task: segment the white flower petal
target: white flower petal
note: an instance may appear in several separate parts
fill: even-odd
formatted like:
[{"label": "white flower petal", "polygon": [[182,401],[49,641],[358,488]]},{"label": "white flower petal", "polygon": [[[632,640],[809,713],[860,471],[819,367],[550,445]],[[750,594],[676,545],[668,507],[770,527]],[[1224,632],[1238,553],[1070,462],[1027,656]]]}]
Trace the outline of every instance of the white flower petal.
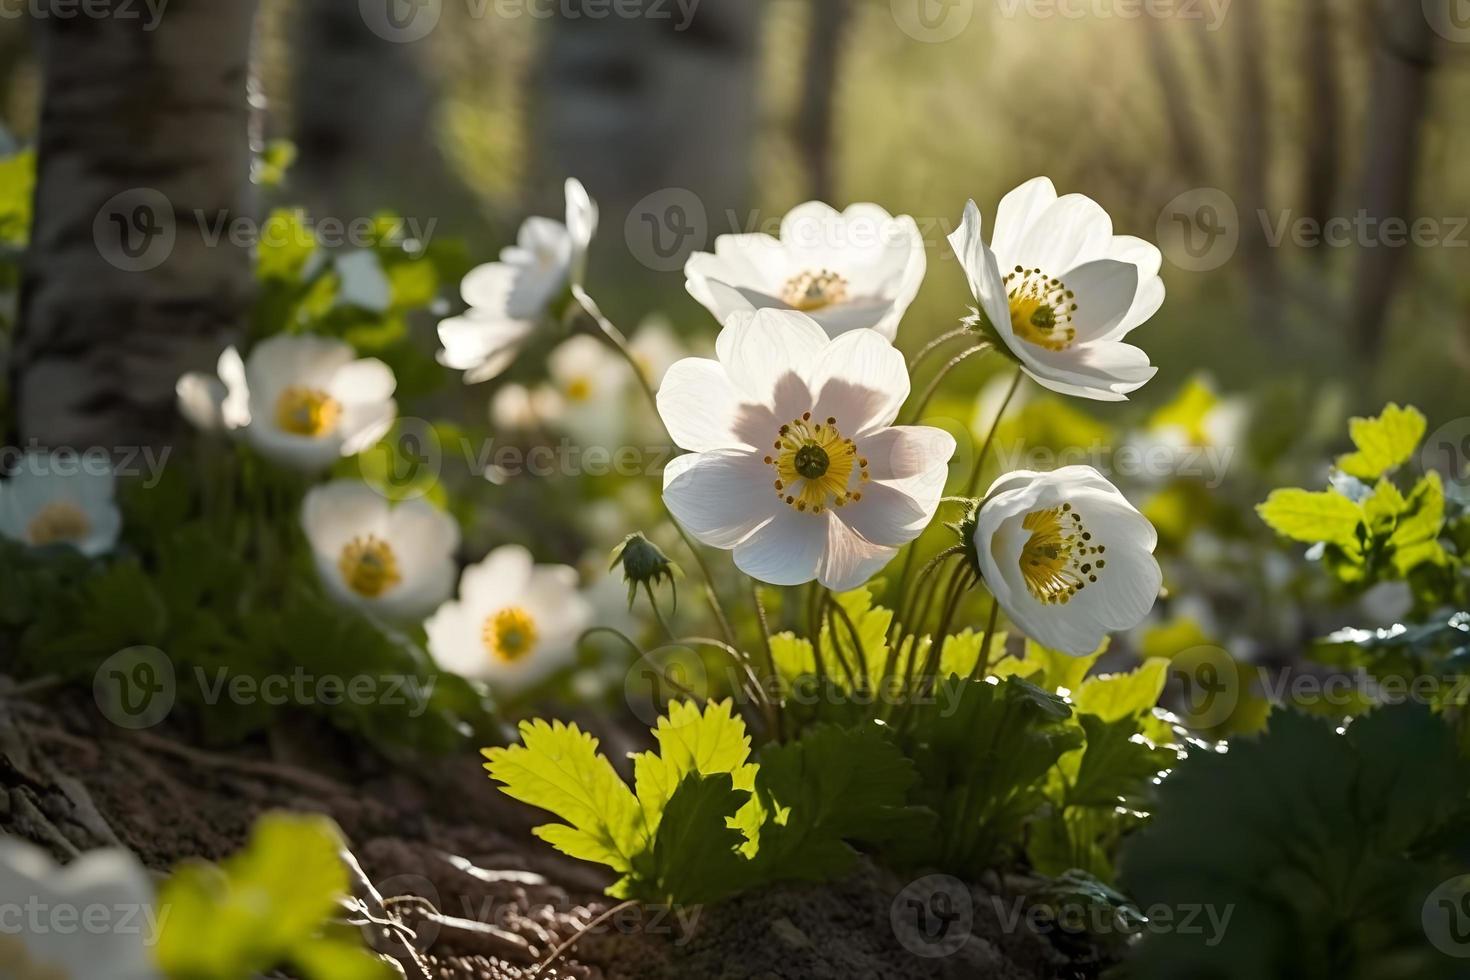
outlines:
[{"label": "white flower petal", "polygon": [[808,388],[818,396],[813,412],[817,418],[836,417],[840,429],[851,439],[893,422],[910,392],[910,383],[904,356],[881,335],[868,329],[845,333],[827,344],[806,376]]},{"label": "white flower petal", "polygon": [[773,518],[734,547],[734,562],[740,570],[760,581],[773,585],[790,586],[799,585],[814,579],[826,554],[828,533],[832,516],[830,512],[820,515],[798,512],[790,507],[779,506]]},{"label": "white flower petal", "polygon": [[392,370],[383,362],[373,357],[354,361],[344,366],[335,373],[327,392],[345,406],[367,403],[381,403],[390,399],[396,388],[396,379]]},{"label": "white flower petal", "polygon": [[223,406],[228,394],[225,384],[215,376],[195,372],[180,376],[175,389],[180,412],[191,425],[204,432],[217,432],[225,429]]},{"label": "white flower petal", "polygon": [[533,558],[528,550],[518,545],[504,545],[492,551],[478,563],[465,569],[460,582],[460,599],[475,610],[487,614],[494,609],[518,601],[529,583],[534,565]]},{"label": "white flower petal", "polygon": [[599,209],[580,180],[572,178],[566,181],[564,186],[566,203],[566,225],[572,242],[574,261],[586,252],[596,232],[599,221]]},{"label": "white flower petal", "polygon": [[657,393],[658,411],[675,444],[687,450],[698,452],[720,449],[753,449],[773,437],[777,424],[770,410],[744,401],[719,362],[700,358],[685,358],[669,368]]},{"label": "white flower petal", "polygon": [[745,399],[753,403],[776,407],[778,386],[791,377],[806,378],[828,345],[827,335],[812,319],[800,313],[765,309],[753,313],[732,315],[716,339],[717,356],[732,383]]},{"label": "white flower petal", "polygon": [[1085,344],[1109,335],[1123,321],[1133,304],[1138,285],[1137,267],[1131,264],[1105,259],[1083,264],[1065,273],[1064,280],[1067,289],[1073,293],[1076,307],[1072,320],[1076,335],[1074,344]]},{"label": "white flower petal", "polygon": [[665,468],[663,498],[674,518],[697,539],[711,546],[726,549],[735,547],[779,511],[790,510],[778,501],[772,482],[773,472],[756,452],[721,450],[677,457]]},{"label": "white flower petal", "polygon": [[847,524],[834,511],[820,516],[827,518],[826,545],[817,570],[817,577],[823,586],[834,592],[846,592],[864,584],[888,564],[897,553],[898,548],[873,543]]},{"label": "white flower petal", "polygon": [[892,426],[858,440],[860,454],[869,460],[870,473],[874,481],[904,480],[928,473],[935,469],[944,470],[957,449],[954,437],[944,430],[930,426]]},{"label": "white flower petal", "polygon": [[1032,224],[1013,252],[997,253],[1004,269],[1015,265],[1042,270],[1047,276],[1056,276],[1083,263],[1106,257],[1112,241],[1112,222],[1105,210],[1093,200],[1081,194],[1070,194],[1057,198]]},{"label": "white flower petal", "polygon": [[1015,254],[1024,236],[1048,208],[1057,201],[1058,196],[1052,181],[1044,176],[1032,179],[1010,191],[1002,199],[997,210],[991,247],[998,255],[1011,256]]},{"label": "white flower petal", "polygon": [[329,555],[334,562],[344,547],[356,537],[370,535],[386,538],[389,520],[389,503],[382,495],[365,483],[351,480],[338,480],[313,488],[303,500],[301,524],[308,541],[316,553]]}]

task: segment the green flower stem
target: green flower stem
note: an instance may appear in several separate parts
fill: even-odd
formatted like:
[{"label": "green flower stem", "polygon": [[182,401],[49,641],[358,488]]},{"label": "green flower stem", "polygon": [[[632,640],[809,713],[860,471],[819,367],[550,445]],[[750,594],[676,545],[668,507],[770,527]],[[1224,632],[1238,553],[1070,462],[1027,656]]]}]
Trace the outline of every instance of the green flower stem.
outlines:
[{"label": "green flower stem", "polygon": [[999,607],[998,600],[992,597],[991,609],[980,652],[971,675],[972,680],[982,680],[987,675],[990,664],[990,652],[998,619]]},{"label": "green flower stem", "polygon": [[[760,592],[760,587],[754,578],[748,578],[752,599],[756,612],[762,647],[766,660],[767,677],[774,683],[778,678],[778,673],[770,640],[770,629],[765,605]],[[769,691],[763,691],[762,703],[766,706],[766,721],[777,741],[784,741],[785,719],[781,704],[773,700]]]},{"label": "green flower stem", "polygon": [[[580,286],[574,285],[571,292],[583,310],[598,326],[602,334],[626,361],[657,416],[656,392],[638,364],[623,333],[603,315],[598,306]],[[706,596],[722,633],[733,648],[738,642],[714,584],[714,578],[699,548],[675,517],[670,513],[670,519],[696,563],[705,581]]]},{"label": "green flower stem", "polygon": [[973,356],[994,349],[989,342],[984,342],[972,346],[951,358],[935,375],[923,392],[910,418],[910,424],[915,424],[920,420],[939,387],[948,374],[962,363]]},{"label": "green flower stem", "polygon": [[995,439],[1004,416],[1019,387],[1023,374],[1021,369],[1017,368],[1014,378],[999,408],[985,440],[975,457],[967,487],[967,496],[974,497],[978,494],[984,461]]},{"label": "green flower stem", "polygon": [[944,333],[933,339],[920,350],[908,363],[908,369],[911,374],[927,360],[934,353],[950,341],[963,336],[971,332],[970,327],[960,326]]}]

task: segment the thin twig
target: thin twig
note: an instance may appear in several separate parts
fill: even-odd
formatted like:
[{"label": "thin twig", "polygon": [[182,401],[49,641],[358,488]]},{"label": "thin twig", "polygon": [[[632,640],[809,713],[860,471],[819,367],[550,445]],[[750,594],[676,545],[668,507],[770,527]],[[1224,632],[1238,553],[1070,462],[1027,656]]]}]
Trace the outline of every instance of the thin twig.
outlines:
[{"label": "thin twig", "polygon": [[531,974],[529,980],[534,980],[566,952],[570,949],[584,936],[601,925],[609,919],[626,909],[638,904],[638,900],[630,899],[612,907],[597,917],[560,945],[544,960],[539,964]]}]

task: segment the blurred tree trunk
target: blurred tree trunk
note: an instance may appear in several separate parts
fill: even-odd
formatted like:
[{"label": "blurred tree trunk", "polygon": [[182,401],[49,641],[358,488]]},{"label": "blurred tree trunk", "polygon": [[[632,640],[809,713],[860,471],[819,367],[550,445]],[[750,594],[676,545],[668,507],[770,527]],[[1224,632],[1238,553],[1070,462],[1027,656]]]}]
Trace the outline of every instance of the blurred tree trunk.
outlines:
[{"label": "blurred tree trunk", "polygon": [[1240,251],[1249,288],[1250,316],[1257,327],[1270,333],[1279,326],[1277,263],[1260,216],[1269,208],[1268,178],[1272,156],[1270,96],[1264,71],[1266,48],[1262,0],[1237,0],[1234,9],[1236,31],[1236,76],[1235,193],[1241,225]]},{"label": "blurred tree trunk", "polygon": [[852,14],[851,0],[811,0],[805,59],[802,96],[796,121],[796,144],[806,166],[809,198],[834,202],[836,179],[834,162],[835,107],[840,68]]},{"label": "blurred tree trunk", "polygon": [[[1301,20],[1303,65],[1306,72],[1306,132],[1302,195],[1304,216],[1319,222],[1329,220],[1336,205],[1339,179],[1341,97],[1335,33],[1335,19],[1330,0],[1306,0]],[[1315,257],[1319,263],[1326,263],[1328,249],[1315,249]]]},{"label": "blurred tree trunk", "polygon": [[[1422,126],[1428,105],[1430,75],[1434,64],[1434,35],[1420,4],[1386,0],[1377,6],[1377,48],[1370,85],[1362,183],[1360,198],[1368,218],[1379,223],[1390,217],[1412,225],[1412,197],[1419,161]],[[1353,330],[1362,358],[1372,358],[1381,347],[1387,315],[1406,249],[1380,245],[1361,249],[1352,305]]]},{"label": "blurred tree trunk", "polygon": [[[299,154],[289,178],[293,194],[318,215],[348,219],[390,208],[406,215],[440,219],[443,227],[452,230],[473,220],[477,207],[440,152],[435,126],[439,96],[436,85],[424,70],[421,56],[431,38],[407,42],[385,38],[370,28],[357,0],[302,0],[296,11],[292,136]],[[377,0],[388,5],[399,0]]]},{"label": "blurred tree trunk", "polygon": [[34,233],[22,287],[21,316],[13,367],[20,436],[45,445],[123,447],[161,444],[177,424],[173,384],[187,370],[208,367],[245,318],[252,291],[248,251],[232,241],[225,227],[242,212],[250,165],[248,87],[254,1],[172,0],[155,23],[143,4],[106,0],[108,16],[45,17],[36,24],[43,73]]},{"label": "blurred tree trunk", "polygon": [[[682,265],[682,257],[706,244],[713,234],[747,229],[729,227],[745,223],[757,116],[757,56],[764,4],[761,0],[701,4],[646,2],[641,17],[607,16],[605,4],[582,10],[578,0],[569,0],[551,26],[538,69],[539,104],[533,109],[538,212],[560,214],[560,182],[569,175],[581,178],[602,207],[603,231],[596,245],[594,278],[647,287]],[[663,244],[655,254],[631,237],[643,224],[656,225]],[[629,216],[641,201],[645,214]]]},{"label": "blurred tree trunk", "polygon": [[1150,57],[1158,82],[1179,177],[1192,184],[1208,183],[1209,179],[1201,136],[1194,114],[1194,102],[1181,66],[1171,46],[1163,20],[1145,25]]}]

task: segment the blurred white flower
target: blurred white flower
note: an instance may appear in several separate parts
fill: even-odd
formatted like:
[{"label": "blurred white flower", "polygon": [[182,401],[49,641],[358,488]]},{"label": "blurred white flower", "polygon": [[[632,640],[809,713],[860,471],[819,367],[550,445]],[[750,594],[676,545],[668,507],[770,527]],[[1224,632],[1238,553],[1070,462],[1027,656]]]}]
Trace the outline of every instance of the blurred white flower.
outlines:
[{"label": "blurred white flower", "polygon": [[454,554],[460,542],[459,528],[452,517],[421,498],[394,505],[368,485],[354,481],[336,481],[310,490],[302,504],[302,524],[320,577],[329,594],[339,602],[395,620],[412,621],[423,619],[451,595],[456,568]]},{"label": "blurred white flower", "polygon": [[598,224],[598,209],[580,182],[572,178],[565,183],[566,211],[565,223],[542,217],[532,217],[521,225],[516,245],[503,250],[499,261],[478,266],[467,275],[461,285],[462,298],[469,308],[463,315],[443,320],[437,328],[441,345],[440,364],[463,372],[466,384],[488,381],[503,372],[513,361],[555,299],[570,285],[580,282],[588,247]]},{"label": "blurred white flower", "polygon": [[490,420],[495,432],[524,432],[533,431],[546,425],[558,418],[562,412],[561,400],[551,387],[539,386],[534,390],[519,384],[500,385],[490,400],[489,413]]},{"label": "blurred white flower", "polygon": [[665,318],[653,316],[644,320],[630,338],[629,347],[640,371],[655,390],[659,387],[665,374],[672,365],[689,353]]},{"label": "blurred white flower", "polygon": [[390,307],[392,298],[392,287],[376,253],[370,250],[362,249],[338,255],[335,259],[335,266],[340,282],[337,299],[338,305],[349,305],[376,312],[384,312]]},{"label": "blurred white flower", "polygon": [[860,328],[831,340],[814,320],[798,312],[769,309],[732,315],[716,341],[718,360],[688,358],[671,367],[658,394],[658,409],[675,443],[693,453],[671,460],[664,473],[664,499],[674,517],[703,543],[734,552],[735,564],[754,578],[776,585],[796,585],[815,579],[837,591],[854,588],[871,577],[933,520],[956,443],[946,432],[935,428],[891,425],[911,389],[904,358],[881,334]]},{"label": "blurred white flower", "polygon": [[576,641],[591,620],[591,606],[578,590],[578,574],[570,566],[535,565],[528,550],[511,544],[492,551],[483,561],[466,569],[460,579],[458,599],[447,601],[426,623],[431,655],[443,670],[488,682],[498,694],[513,695],[531,687],[575,662]]},{"label": "blurred white flower", "polygon": [[634,380],[629,365],[606,342],[582,333],[557,346],[548,357],[548,371],[558,410],[554,421],[585,445],[612,448],[626,427],[630,414],[624,400]]},{"label": "blurred white flower", "polygon": [[111,463],[104,453],[32,453],[27,453],[9,478],[0,482],[0,535],[36,547],[57,544],[69,544],[88,556],[99,556],[114,549],[121,527],[121,516],[114,500],[115,478]]},{"label": "blurred white flower", "polygon": [[[90,851],[63,867],[55,863],[46,852],[19,838],[0,837],[0,907],[19,911],[0,927],[0,976],[34,980],[161,980],[162,974],[155,963],[152,949],[159,923],[150,877],[135,855],[120,848]],[[95,910],[104,910],[107,916],[98,921]]]},{"label": "blurred white flower", "polygon": [[1109,633],[1130,629],[1143,621],[1155,603],[1162,581],[1161,570],[1152,553],[1158,539],[1152,524],[1109,482],[1090,466],[1071,466],[1047,473],[1016,471],[994,482],[978,515],[973,543],[985,584],[1013,623],[1028,637],[1049,648],[1080,657],[1093,653]]},{"label": "blurred white flower", "polygon": [[353,348],[345,342],[319,336],[278,334],[259,343],[244,362],[233,347],[221,354],[215,377],[193,372],[181,378],[176,387],[181,413],[194,425],[206,431],[237,432],[266,458],[304,473],[324,470],[340,457],[356,455],[378,443],[391,428],[397,415],[395,375],[385,363],[373,358],[358,359]]},{"label": "blurred white flower", "polygon": [[1113,235],[1111,217],[1095,202],[1079,193],[1058,197],[1050,180],[1040,176],[1013,190],[1001,200],[990,245],[983,242],[981,212],[972,200],[965,209],[962,225],[949,239],[965,270],[972,290],[992,328],[1025,372],[1043,386],[1060,393],[1104,401],[1123,400],[1157,373],[1143,350],[1122,342],[1129,332],[1153,316],[1164,300],[1164,286],[1158,275],[1162,256],[1156,247],[1137,238]]},{"label": "blurred white flower", "polygon": [[687,290],[723,324],[731,314],[769,308],[805,312],[833,337],[854,329],[869,328],[892,340],[903,315],[916,296],[927,267],[924,241],[914,220],[907,215],[895,217],[876,204],[855,204],[840,214],[824,203],[812,201],[794,208],[782,221],[780,240],[765,234],[734,234],[718,236],[714,253],[694,253],[686,263]]}]

